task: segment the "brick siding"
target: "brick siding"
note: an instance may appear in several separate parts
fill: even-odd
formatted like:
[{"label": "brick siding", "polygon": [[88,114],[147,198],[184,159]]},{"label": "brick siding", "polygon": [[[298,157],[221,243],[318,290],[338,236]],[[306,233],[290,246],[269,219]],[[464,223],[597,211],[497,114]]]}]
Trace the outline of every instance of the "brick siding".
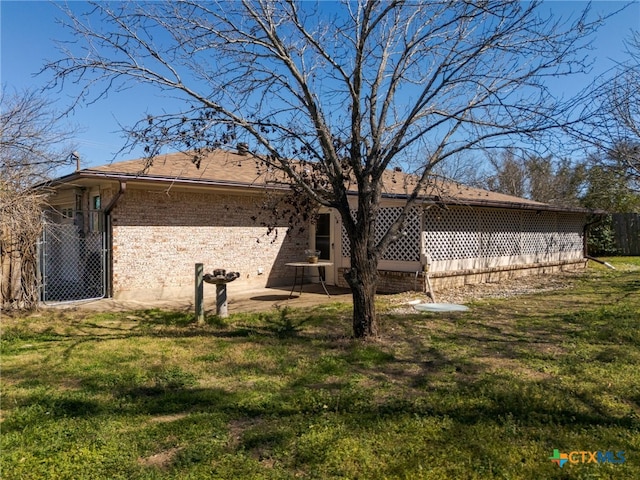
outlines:
[{"label": "brick siding", "polygon": [[217,268],[240,272],[241,277],[232,284],[234,289],[248,289],[290,284],[292,272],[284,263],[300,260],[307,245],[308,232],[296,231],[296,235],[286,236],[286,227],[280,227],[277,234],[267,235],[267,228],[259,223],[267,218],[261,208],[260,195],[178,191],[148,191],[130,188],[119,200],[112,214],[113,293],[115,298],[157,299],[194,294],[194,263],[203,263],[205,274]]}]

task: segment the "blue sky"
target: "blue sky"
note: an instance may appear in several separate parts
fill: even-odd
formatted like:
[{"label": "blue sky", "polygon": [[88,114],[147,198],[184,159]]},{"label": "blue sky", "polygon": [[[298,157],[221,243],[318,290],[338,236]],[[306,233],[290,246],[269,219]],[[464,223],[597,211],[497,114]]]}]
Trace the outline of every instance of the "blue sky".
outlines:
[{"label": "blue sky", "polygon": [[[62,28],[57,20],[62,14],[54,3],[38,1],[10,1],[0,0],[1,27],[0,80],[10,91],[42,87],[48,80],[46,74],[36,75],[46,61],[59,57],[53,41],[70,39],[69,32]],[[119,124],[130,125],[150,111],[157,111],[158,105],[166,104],[166,99],[151,91],[130,91],[113,95],[94,104],[80,109],[68,118],[69,123],[81,129],[76,139],[77,149],[81,156],[83,167],[95,166],[118,160],[140,157],[140,151],[116,155],[125,142],[119,130]],[[611,68],[616,61],[624,60],[624,40],[628,39],[632,29],[640,30],[640,2],[635,1],[622,13],[610,18],[599,32],[594,44],[595,50],[589,53],[596,61],[591,75],[582,78],[560,79],[551,87],[557,92],[569,95],[586,86],[594,76]],[[547,8],[557,15],[568,16],[586,5],[581,1],[549,1],[544,2],[542,9]],[[62,91],[52,90],[46,94],[61,109],[68,105],[73,94],[73,87]],[[619,9],[625,3],[616,1],[597,1],[592,3],[593,13],[605,13]],[[74,9],[83,10],[83,2],[69,2]]]}]

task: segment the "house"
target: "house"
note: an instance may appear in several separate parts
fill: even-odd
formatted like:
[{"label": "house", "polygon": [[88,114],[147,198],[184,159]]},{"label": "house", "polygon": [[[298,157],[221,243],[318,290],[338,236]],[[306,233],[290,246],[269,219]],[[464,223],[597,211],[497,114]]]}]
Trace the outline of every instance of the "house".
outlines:
[{"label": "house", "polygon": [[[108,296],[120,299],[149,300],[193,296],[195,263],[203,263],[207,273],[217,268],[240,272],[240,278],[232,284],[234,290],[292,285],[293,270],[286,263],[304,260],[305,249],[319,249],[322,257],[334,265],[326,269],[326,284],[347,287],[342,273],[349,267],[349,243],[337,213],[328,209],[321,210],[317,222],[305,229],[293,229],[285,236],[286,224],[268,236],[266,201],[289,189],[285,180],[266,170],[242,150],[235,152],[218,150],[207,155],[197,169],[187,154],[177,153],[159,156],[148,169],[142,160],[132,160],[79,170],[54,181],[41,252],[44,302]],[[422,288],[424,273],[427,269],[436,289],[471,282],[497,281],[501,278],[584,267],[583,234],[587,211],[563,208],[439,180],[433,182],[414,208],[401,238],[387,249],[380,264],[380,292],[396,292]],[[415,177],[391,170],[385,174],[379,222],[381,234],[394,221]]]}]

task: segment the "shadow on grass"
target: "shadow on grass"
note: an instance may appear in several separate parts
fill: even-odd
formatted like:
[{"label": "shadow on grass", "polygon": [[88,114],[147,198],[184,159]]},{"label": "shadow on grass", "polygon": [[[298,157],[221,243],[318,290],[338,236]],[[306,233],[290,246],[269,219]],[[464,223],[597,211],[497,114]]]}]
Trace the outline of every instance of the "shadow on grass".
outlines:
[{"label": "shadow on grass", "polygon": [[628,292],[638,294],[640,293],[640,280],[634,280],[624,281],[623,279],[623,284],[620,288],[625,292]]},{"label": "shadow on grass", "polygon": [[[255,452],[260,458],[296,440],[298,432],[312,432],[308,425],[317,425],[318,436],[329,422],[348,430],[375,434],[399,419],[437,419],[454,427],[440,430],[433,444],[452,445],[462,452],[480,457],[500,454],[494,438],[484,443],[486,436],[468,443],[459,439],[478,425],[528,427],[546,440],[562,428],[566,434],[605,428],[640,431],[639,417],[618,412],[601,400],[605,387],[597,385],[598,378],[590,379],[591,389],[580,385],[582,365],[598,363],[604,372],[627,367],[636,357],[625,348],[634,346],[634,338],[620,333],[638,326],[630,316],[624,324],[611,321],[616,317],[601,294],[596,305],[578,304],[572,314],[565,313],[573,300],[557,296],[535,305],[535,313],[517,313],[526,298],[516,304],[496,303],[476,306],[466,314],[431,316],[419,315],[383,316],[384,339],[368,343],[351,340],[342,335],[347,314],[326,313],[322,310],[297,311],[285,309],[269,314],[233,315],[228,319],[197,326],[191,313],[148,310],[125,314],[129,326],[86,323],[81,336],[44,331],[41,338],[15,335],[15,342],[71,342],[60,356],[66,362],[81,343],[134,338],[167,338],[214,337],[225,347],[204,357],[194,370],[186,363],[154,370],[143,362],[134,369],[125,362],[114,364],[113,372],[101,365],[100,373],[85,372],[73,389],[47,386],[46,376],[35,365],[28,375],[45,379],[32,387],[39,392],[17,398],[2,427],[9,432],[63,418],[163,416],[189,416],[194,423],[204,416],[220,418],[231,438],[228,449]],[[620,351],[614,356],[602,353],[612,345],[600,335],[603,320],[612,328]],[[22,366],[12,366],[2,374],[12,381],[24,380],[26,372]],[[638,396],[619,387],[607,394],[620,396],[622,402],[638,404]],[[569,342],[584,341],[590,356],[571,355]],[[313,463],[315,457],[300,455],[301,463]],[[605,294],[619,294],[625,287],[620,285]],[[564,369],[562,374],[545,371],[546,367]],[[495,434],[495,430],[478,428],[480,434]],[[239,346],[235,356],[226,353]]]},{"label": "shadow on grass", "polygon": [[218,337],[229,338],[259,336],[271,336],[279,338],[297,337],[302,331],[302,327],[313,319],[309,314],[302,319],[291,307],[276,307],[276,312],[249,314],[237,314],[225,319],[215,315],[208,315],[205,320],[205,326],[198,325],[192,312],[168,312],[160,310],[149,310],[137,313],[142,327],[180,327],[189,329],[160,329],[144,332],[153,335],[183,337],[208,335]]},{"label": "shadow on grass", "polygon": [[[233,377],[223,386],[195,386],[184,370],[157,374],[138,379],[124,375],[111,382],[85,380],[78,391],[58,390],[25,397],[9,413],[3,423],[4,435],[18,435],[36,428],[58,430],[79,419],[100,425],[107,422],[135,429],[136,434],[128,434],[133,444],[153,442],[148,455],[166,450],[167,439],[183,448],[168,467],[175,479],[198,464],[214,465],[221,458],[263,462],[268,469],[274,459],[291,472],[310,472],[318,468],[331,468],[336,457],[355,463],[364,454],[372,469],[360,473],[370,478],[409,478],[430,449],[451,450],[473,462],[476,478],[504,478],[518,460],[504,454],[505,443],[514,442],[531,455],[548,448],[544,461],[552,451],[549,442],[599,432],[593,441],[631,451],[631,436],[619,436],[617,431],[640,432],[638,417],[619,414],[603,406],[586,392],[552,379],[533,379],[492,372],[482,362],[415,341],[418,354],[412,362],[402,359],[380,346],[352,342],[332,350],[329,341],[313,343],[294,337],[287,340],[310,361],[290,364],[286,372],[268,362],[250,361],[225,362],[224,369]],[[270,331],[260,338],[254,331],[255,347],[277,335]],[[467,473],[445,475],[439,478],[475,478]],[[356,442],[359,446],[351,458],[343,452]],[[80,446],[95,433],[73,440]],[[511,478],[554,478],[544,474]],[[544,460],[532,458],[533,470]],[[260,477],[249,471],[243,478]],[[386,455],[378,464],[373,457]],[[420,431],[423,425],[431,426],[427,432]],[[400,476],[391,468],[400,468]]]},{"label": "shadow on grass", "polygon": [[[333,416],[355,417],[364,424],[398,416],[447,418],[459,425],[474,425],[484,423],[500,424],[505,417],[523,427],[569,426],[573,429],[600,427],[620,427],[637,431],[640,427],[638,419],[631,416],[619,416],[609,412],[587,395],[577,393],[552,381],[537,381],[515,380],[512,375],[495,375],[478,380],[459,380],[453,385],[426,389],[419,394],[407,395],[378,396],[376,390],[346,382],[328,382],[292,381],[281,388],[269,390],[268,395],[263,396],[251,391],[251,387],[239,387],[234,389],[160,386],[137,386],[126,388],[104,389],[98,397],[79,391],[34,394],[22,399],[20,407],[3,421],[3,429],[6,433],[62,418],[87,418],[93,416],[159,415],[204,413],[222,415],[230,420],[268,417],[273,420],[295,417],[320,418],[329,413]],[[112,400],[104,400],[104,393],[114,396]]]},{"label": "shadow on grass", "polygon": [[207,316],[205,325],[199,325],[192,312],[168,311],[155,309],[128,312],[119,317],[111,315],[111,323],[99,323],[90,319],[65,321],[61,327],[48,326],[40,331],[20,326],[4,328],[0,340],[0,353],[5,354],[20,354],[25,346],[40,345],[47,345],[51,348],[66,345],[59,357],[67,361],[80,346],[87,344],[147,337],[162,338],[185,338],[208,337],[254,340],[272,338],[282,339],[295,337],[304,341],[303,326],[313,321],[313,315],[305,313],[302,317],[287,306],[270,313],[248,314],[237,314],[225,319],[215,316]]}]

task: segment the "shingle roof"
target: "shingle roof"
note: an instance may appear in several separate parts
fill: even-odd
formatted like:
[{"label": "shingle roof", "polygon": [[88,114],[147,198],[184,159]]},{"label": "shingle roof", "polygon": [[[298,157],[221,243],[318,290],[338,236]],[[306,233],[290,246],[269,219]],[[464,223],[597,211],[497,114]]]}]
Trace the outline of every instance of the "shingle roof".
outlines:
[{"label": "shingle roof", "polygon": [[[144,159],[128,160],[82,170],[71,176],[128,179],[147,181],[229,186],[262,187],[268,185],[273,188],[286,186],[286,179],[281,172],[273,172],[265,173],[265,168],[252,156],[224,150],[215,150],[202,159],[199,168],[191,161],[192,156],[185,153],[164,154],[156,157],[151,165],[146,165]],[[446,204],[462,204],[466,205],[565,211],[586,211],[582,209],[558,207],[522,198],[470,187],[456,182],[438,178],[431,181],[421,197],[426,200],[440,201]],[[416,176],[398,171],[387,171],[383,176],[383,195],[387,197],[405,197],[411,192],[416,181]]]},{"label": "shingle roof", "polygon": [[229,151],[217,150],[208,154],[201,162],[199,168],[191,161],[192,156],[185,153],[176,153],[160,155],[154,159],[152,164],[148,166],[144,159],[129,160],[87,169],[83,172],[99,172],[113,174],[122,174],[138,178],[200,181],[204,183],[216,182],[246,185],[264,186],[267,182],[263,169],[259,168],[258,162],[252,156],[239,154]]}]

